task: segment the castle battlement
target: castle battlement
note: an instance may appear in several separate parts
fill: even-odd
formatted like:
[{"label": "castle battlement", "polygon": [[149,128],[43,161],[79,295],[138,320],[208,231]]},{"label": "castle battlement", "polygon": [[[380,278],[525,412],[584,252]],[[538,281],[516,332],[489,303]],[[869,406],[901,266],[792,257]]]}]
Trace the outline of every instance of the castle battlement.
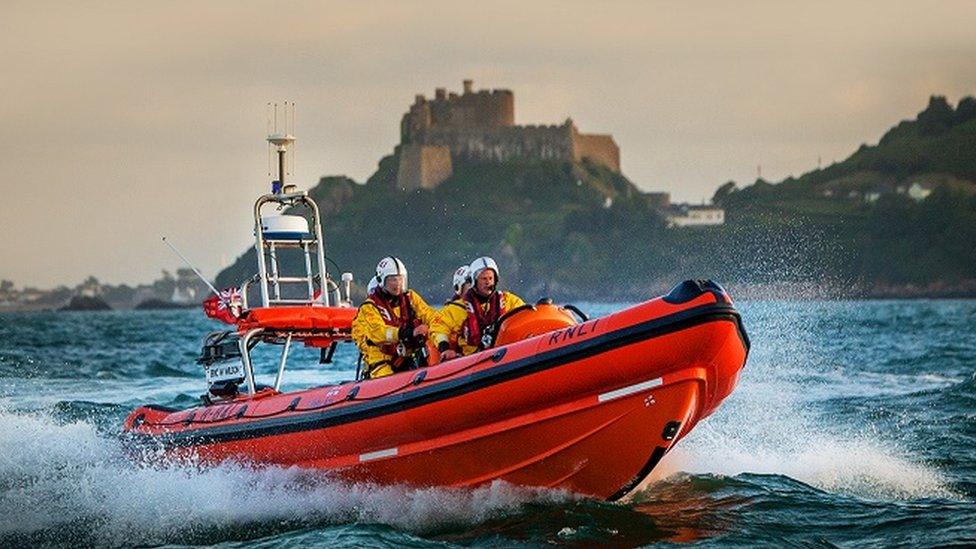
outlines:
[{"label": "castle battlement", "polygon": [[404,189],[433,188],[453,173],[453,163],[468,161],[502,161],[515,158],[550,160],[579,161],[585,158],[619,172],[619,149],[610,134],[580,134],[571,118],[561,124],[516,126],[514,119],[514,94],[510,89],[473,90],[473,80],[465,79],[462,93],[447,92],[446,88],[436,88],[433,99],[419,93],[401,120],[401,138],[396,150],[398,161],[398,184]]}]

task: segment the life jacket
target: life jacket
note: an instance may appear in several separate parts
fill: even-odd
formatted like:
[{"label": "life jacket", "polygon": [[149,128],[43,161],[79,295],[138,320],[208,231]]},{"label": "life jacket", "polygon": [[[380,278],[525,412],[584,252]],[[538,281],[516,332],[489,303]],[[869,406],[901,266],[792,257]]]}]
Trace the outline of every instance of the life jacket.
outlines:
[{"label": "life jacket", "polygon": [[[408,292],[404,292],[397,296],[389,296],[379,288],[375,288],[370,294],[364,304],[369,303],[377,308],[386,325],[395,328],[398,333],[404,328],[408,328],[410,332],[421,323],[417,316]],[[398,348],[402,342],[377,344],[371,341],[367,343],[377,347],[385,354],[396,358],[402,351]],[[400,312],[399,316],[393,309],[398,308]]]},{"label": "life jacket", "polygon": [[462,329],[462,335],[469,344],[476,344],[479,351],[489,346],[490,342],[484,339],[486,329],[506,313],[505,306],[504,291],[495,291],[488,298],[488,310],[484,312],[473,287],[465,294],[464,299],[469,312]]}]

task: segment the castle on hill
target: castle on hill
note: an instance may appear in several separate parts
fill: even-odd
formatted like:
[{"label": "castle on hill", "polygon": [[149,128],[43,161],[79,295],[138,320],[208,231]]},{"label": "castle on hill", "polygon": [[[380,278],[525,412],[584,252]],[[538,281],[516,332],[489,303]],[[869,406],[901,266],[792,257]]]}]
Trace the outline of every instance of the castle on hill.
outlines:
[{"label": "castle on hill", "polygon": [[502,89],[473,91],[473,80],[463,80],[463,94],[447,93],[446,88],[437,88],[433,100],[419,94],[402,119],[400,143],[396,148],[398,185],[403,189],[433,188],[452,175],[455,163],[469,161],[502,161],[512,159],[579,161],[586,159],[615,171],[620,172],[619,148],[610,134],[581,134],[570,118],[560,125],[519,126],[514,123],[514,96],[512,91]]}]

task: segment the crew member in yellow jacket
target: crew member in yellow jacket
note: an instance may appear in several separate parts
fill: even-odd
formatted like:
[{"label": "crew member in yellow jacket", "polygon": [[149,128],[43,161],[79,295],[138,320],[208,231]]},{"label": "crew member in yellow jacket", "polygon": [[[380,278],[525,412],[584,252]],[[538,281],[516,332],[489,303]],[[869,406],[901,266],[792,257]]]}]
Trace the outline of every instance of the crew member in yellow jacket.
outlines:
[{"label": "crew member in yellow jacket", "polygon": [[469,265],[465,264],[456,269],[452,277],[452,281],[454,293],[453,297],[447,302],[463,301],[463,296],[472,285],[472,281],[470,275]]},{"label": "crew member in yellow jacket", "polygon": [[[466,310],[463,314],[454,314],[455,307],[449,312],[446,306],[437,321],[432,327],[433,337],[443,360],[449,360],[459,355],[466,355],[490,347],[492,343],[488,329],[505,313],[523,305],[524,301],[515,294],[498,290],[499,271],[495,261],[489,257],[481,257],[472,262],[468,269],[473,286],[462,295]],[[451,339],[457,337],[458,352],[451,349]]]},{"label": "crew member in yellow jacket", "polygon": [[[441,320],[438,324],[445,333],[449,330],[446,326],[462,325],[467,315],[467,304],[464,299],[464,295],[472,286],[469,270],[469,266],[465,264],[457,268],[453,274],[452,281],[454,293],[452,298],[446,302],[439,312]],[[447,349],[459,354],[460,350],[458,344],[458,333],[448,333],[447,345],[438,345],[438,352],[442,353]],[[434,338],[436,343],[437,337],[435,333]],[[432,332],[436,327],[432,326]]]},{"label": "crew member in yellow jacket", "polygon": [[426,358],[426,340],[430,327],[438,317],[437,312],[424,301],[422,297],[407,286],[407,270],[402,261],[394,257],[385,257],[378,264],[376,270],[375,287],[361,305],[352,323],[352,337],[362,353],[366,368],[366,377],[371,378],[383,377],[399,371],[426,365],[418,363]]}]

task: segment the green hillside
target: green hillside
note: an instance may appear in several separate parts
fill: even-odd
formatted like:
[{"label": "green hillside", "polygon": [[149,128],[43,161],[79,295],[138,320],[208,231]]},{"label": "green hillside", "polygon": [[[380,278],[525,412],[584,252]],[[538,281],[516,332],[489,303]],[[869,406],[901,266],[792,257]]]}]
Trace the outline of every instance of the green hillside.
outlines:
[{"label": "green hillside", "polygon": [[[530,293],[583,296],[605,291],[608,298],[626,295],[622,284],[638,287],[643,275],[618,277],[618,282],[601,290],[610,268],[649,263],[659,272],[664,261],[660,247],[639,244],[660,241],[664,235],[663,221],[642,192],[624,177],[594,164],[535,161],[458,164],[453,175],[434,190],[402,191],[394,186],[395,164],[393,156],[381,160],[378,171],[363,185],[343,177],[326,177],[310,192],[323,211],[328,256],[344,270],[351,270],[361,282],[371,272],[379,258],[391,253],[404,259],[410,269],[410,284],[438,297],[449,291],[450,275],[457,266],[487,253],[496,257],[504,271],[502,275],[508,285]],[[255,259],[251,250],[218,276],[218,284],[236,284],[254,271]]]},{"label": "green hillside", "polygon": [[[936,96],[925,111],[888,131],[876,146],[863,146],[843,162],[776,184],[760,181],[739,190],[732,181],[718,188],[713,201],[726,208],[726,224],[718,227],[670,229],[651,199],[621,175],[590,163],[528,161],[458,163],[452,176],[434,190],[402,191],[395,186],[396,158],[382,158],[376,172],[363,185],[344,177],[325,177],[310,191],[323,213],[328,256],[342,270],[352,271],[362,283],[382,256],[392,254],[403,258],[410,269],[410,284],[437,303],[449,293],[450,273],[460,264],[484,254],[495,256],[502,269],[503,284],[532,299],[547,295],[559,299],[630,300],[647,297],[685,278],[708,277],[730,284],[789,287],[825,286],[833,294],[855,295],[952,294],[976,281],[976,119],[976,100],[967,97],[955,109]],[[237,285],[256,271],[253,249],[217,277],[221,286]],[[928,197],[910,196],[923,188]]]},{"label": "green hillside", "polygon": [[[953,109],[943,97],[934,96],[916,119],[904,121],[885,133],[876,146],[863,145],[843,162],[774,184],[761,181],[740,190],[726,183],[712,199],[726,208],[730,224],[758,228],[779,224],[799,225],[812,232],[823,235],[824,259],[830,259],[827,250],[841,257],[833,274],[862,286],[951,286],[976,279],[976,130],[976,99],[967,96]],[[930,194],[912,198],[913,188]]]}]

